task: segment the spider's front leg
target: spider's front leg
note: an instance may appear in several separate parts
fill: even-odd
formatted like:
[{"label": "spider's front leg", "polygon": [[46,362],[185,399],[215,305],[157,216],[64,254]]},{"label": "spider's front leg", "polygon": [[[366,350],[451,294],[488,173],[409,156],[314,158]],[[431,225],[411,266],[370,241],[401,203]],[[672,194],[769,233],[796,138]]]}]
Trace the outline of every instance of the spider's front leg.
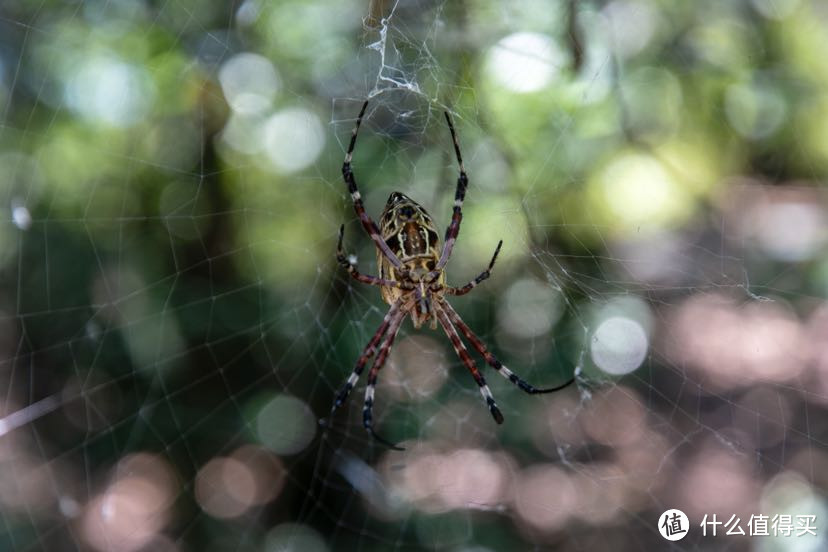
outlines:
[{"label": "spider's front leg", "polygon": [[363,227],[388,261],[398,270],[402,271],[405,267],[395,253],[391,250],[382,237],[376,224],[366,212],[364,206],[351,165],[352,158],[360,126],[368,104],[366,99],[357,118],[341,170],[343,177],[352,200],[354,209]]},{"label": "spider's front leg", "polygon": [[462,219],[462,209],[468,185],[468,179],[463,161],[457,136],[450,116],[447,111],[444,113],[451,135],[460,173],[457,180],[451,221],[446,229],[442,251],[435,267],[426,277],[430,280],[434,280],[446,264],[451,256],[454,244],[459,234],[460,226]]}]

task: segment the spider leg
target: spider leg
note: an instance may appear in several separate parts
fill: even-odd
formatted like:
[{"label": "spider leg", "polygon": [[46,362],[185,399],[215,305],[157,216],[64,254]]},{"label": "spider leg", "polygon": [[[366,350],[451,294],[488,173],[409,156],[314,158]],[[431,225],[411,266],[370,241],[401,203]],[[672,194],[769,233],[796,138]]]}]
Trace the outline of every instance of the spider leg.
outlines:
[{"label": "spider leg", "polygon": [[344,384],[337,393],[334,403],[331,409],[331,414],[344,403],[356,383],[364,368],[368,360],[373,356],[376,351],[377,345],[385,334],[392,320],[401,315],[398,311],[400,306],[401,301],[397,300],[390,308],[384,318],[382,323],[362,352],[353,371]]},{"label": "spider leg", "polygon": [[449,318],[444,311],[439,305],[435,305],[434,311],[445,332],[451,341],[456,353],[466,367],[474,378],[478,385],[481,393],[493,417],[497,424],[502,424],[504,419],[483,376],[478,369]]},{"label": "spider leg", "polygon": [[457,181],[452,218],[446,231],[444,245],[439,259],[434,271],[429,274],[433,279],[435,273],[444,267],[450,258],[453,247],[459,232],[460,225],[462,217],[462,207],[464,200],[468,183],[468,179],[466,173],[460,150],[459,144],[451,118],[448,112],[444,112],[445,117],[452,137],[454,148],[460,171],[460,174]]},{"label": "spider leg", "polygon": [[371,275],[362,274],[356,270],[356,266],[351,262],[345,254],[342,248],[344,232],[344,225],[341,225],[339,232],[338,244],[337,247],[336,257],[338,264],[347,270],[351,277],[365,284],[398,288],[410,289],[410,285],[406,286],[395,280],[382,279]]},{"label": "spider leg", "polygon": [[406,449],[393,444],[380,436],[373,430],[373,415],[372,411],[374,399],[375,388],[378,372],[383,366],[388,356],[392,345],[403,320],[413,304],[409,302],[404,305],[390,323],[385,337],[375,360],[369,372],[365,395],[365,400],[363,410],[363,425],[373,438],[394,450],[402,451]]},{"label": "spider leg", "polygon": [[341,171],[345,182],[347,186],[353,202],[354,209],[364,228],[379,249],[392,265],[400,271],[404,273],[405,269],[403,264],[393,251],[391,250],[382,237],[376,224],[370,217],[365,210],[354,176],[351,166],[352,156],[361,122],[369,102],[366,100],[361,109],[354,128],[352,134],[349,145]]},{"label": "spider leg", "polygon": [[575,381],[574,377],[563,384],[550,388],[536,388],[518,376],[501,363],[486,347],[482,341],[469,327],[460,317],[447,301],[440,300],[439,303],[441,310],[445,310],[449,318],[460,330],[473,346],[484,358],[487,363],[499,373],[528,394],[539,394],[548,393],[560,390],[570,385]]},{"label": "spider leg", "polygon": [[449,294],[458,296],[466,294],[483,281],[489,278],[497,257],[503,243],[501,239],[498,244],[491,260],[486,270],[481,273],[473,280],[461,287],[446,287],[445,292]]}]

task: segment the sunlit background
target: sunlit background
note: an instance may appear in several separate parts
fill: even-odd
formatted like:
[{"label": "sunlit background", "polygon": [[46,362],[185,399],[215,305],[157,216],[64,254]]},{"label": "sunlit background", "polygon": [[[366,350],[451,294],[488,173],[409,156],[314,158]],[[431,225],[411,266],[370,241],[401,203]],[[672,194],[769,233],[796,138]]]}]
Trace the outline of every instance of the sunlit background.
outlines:
[{"label": "sunlit background", "polygon": [[[116,552],[414,550],[695,550],[816,551],[828,548],[828,193],[828,5],[821,0],[416,1],[2,0],[0,15],[0,550]],[[345,222],[345,246],[366,273],[376,273],[374,246],[357,221],[339,171],[355,119],[363,100],[370,97],[353,164],[369,212],[377,218],[390,192],[400,190],[425,206],[442,227],[450,218],[457,168],[443,110],[453,114],[470,179],[462,229],[447,274],[459,286],[485,268],[499,239],[505,242],[490,279],[451,304],[507,366],[538,387],[556,386],[577,373],[577,383],[556,394],[528,396],[477,359],[507,420],[495,425],[474,383],[443,333],[405,323],[377,385],[374,413],[378,431],[407,450],[390,452],[362,429],[363,380],[343,408],[319,424],[387,310],[377,289],[354,282],[334,261],[338,227]],[[752,515],[815,515],[816,535],[762,536],[702,535],[701,520],[715,514],[723,524],[735,516],[745,534]],[[681,508],[692,522],[688,537],[672,546],[658,534],[661,513]]]}]

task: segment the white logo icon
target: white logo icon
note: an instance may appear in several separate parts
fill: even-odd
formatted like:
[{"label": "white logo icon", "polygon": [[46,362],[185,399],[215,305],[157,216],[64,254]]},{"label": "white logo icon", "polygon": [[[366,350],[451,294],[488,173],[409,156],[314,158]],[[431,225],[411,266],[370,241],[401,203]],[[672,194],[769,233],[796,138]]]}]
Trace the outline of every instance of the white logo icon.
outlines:
[{"label": "white logo icon", "polygon": [[690,526],[689,519],[685,513],[677,509],[668,509],[659,517],[658,524],[658,528],[661,536],[670,541],[679,541],[687,535]]}]

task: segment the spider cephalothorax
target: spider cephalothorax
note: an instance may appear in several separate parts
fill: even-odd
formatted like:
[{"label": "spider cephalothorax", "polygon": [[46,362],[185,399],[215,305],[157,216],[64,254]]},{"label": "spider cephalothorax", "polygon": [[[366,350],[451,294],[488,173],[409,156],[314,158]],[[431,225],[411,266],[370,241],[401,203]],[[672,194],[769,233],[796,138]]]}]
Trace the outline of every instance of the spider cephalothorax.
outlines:
[{"label": "spider cephalothorax", "polygon": [[391,305],[380,326],[361,354],[351,375],[336,396],[332,412],[343,404],[370,359],[377,354],[368,376],[363,413],[363,425],[376,439],[393,448],[400,449],[377,435],[373,429],[372,412],[377,375],[387,358],[398,330],[406,316],[410,316],[416,329],[429,320],[433,330],[439,324],[448,336],[457,354],[475,380],[492,416],[498,424],[503,423],[503,417],[483,376],[460,338],[459,331],[492,368],[530,395],[560,390],[572,383],[574,379],[556,387],[544,389],[535,388],[505,367],[463,321],[445,299],[445,295],[464,295],[489,276],[502,245],[502,240],[497,246],[487,269],[463,287],[446,286],[444,268],[450,257],[462,221],[462,207],[468,183],[457,138],[450,116],[445,113],[460,171],[456,187],[452,218],[442,245],[432,219],[422,206],[400,192],[392,192],[380,219],[379,228],[366,212],[351,167],[351,161],[360,125],[368,104],[367,100],[363,105],[356,122],[342,169],[342,173],[360,222],[377,247],[378,277],[361,274],[342,249],[344,226],[340,228],[337,259],[353,278],[367,284],[379,286],[383,299]]}]

